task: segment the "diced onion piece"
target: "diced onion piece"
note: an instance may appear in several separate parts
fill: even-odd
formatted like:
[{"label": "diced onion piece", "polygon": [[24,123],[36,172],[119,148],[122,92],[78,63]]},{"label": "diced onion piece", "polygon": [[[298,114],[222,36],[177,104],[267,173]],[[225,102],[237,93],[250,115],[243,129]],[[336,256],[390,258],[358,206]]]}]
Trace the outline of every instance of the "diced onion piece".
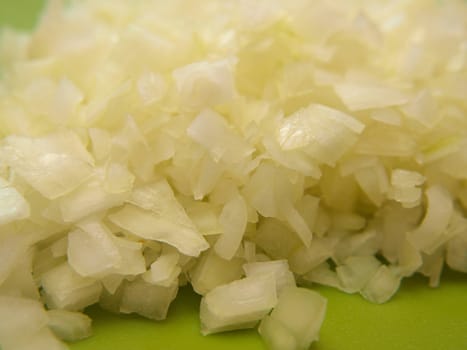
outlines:
[{"label": "diced onion piece", "polygon": [[351,256],[344,261],[344,264],[336,268],[337,275],[344,290],[349,293],[359,292],[373,277],[378,270],[381,264],[374,256],[370,255],[368,256]]},{"label": "diced onion piece", "polygon": [[84,98],[83,92],[70,80],[66,78],[62,78],[59,83],[52,103],[52,107],[50,113],[52,118],[60,125],[64,125],[70,122],[73,118],[79,106]]},{"label": "diced onion piece", "polygon": [[229,330],[248,328],[252,328],[275,306],[277,301],[275,279],[273,275],[251,276],[215,288],[209,292],[202,298],[200,308],[201,330],[204,335]]},{"label": "diced onion piece", "polygon": [[356,111],[374,108],[380,108],[405,104],[410,99],[407,95],[400,91],[391,87],[375,84],[359,82],[348,82],[339,83],[334,86],[334,88],[337,94],[348,108],[352,111]]},{"label": "diced onion piece", "polygon": [[177,264],[179,260],[180,256],[176,250],[169,246],[163,248],[162,254],[151,264],[150,269],[142,275],[143,280],[148,283],[161,286],[167,287],[174,284],[175,281],[181,271],[181,269]]},{"label": "diced onion piece", "polygon": [[128,169],[125,165],[115,162],[107,164],[105,178],[104,186],[105,190],[111,193],[124,193],[129,191],[132,189],[135,177]]},{"label": "diced onion piece", "polygon": [[[121,286],[124,279],[124,276],[115,274],[110,274],[112,275],[108,275],[101,280],[104,288],[103,293],[104,296],[107,292],[111,294],[115,294],[119,287]],[[99,300],[102,300],[103,296],[101,294],[101,299]]]},{"label": "diced onion piece", "polygon": [[211,110],[207,109],[199,113],[187,129],[188,136],[207,150],[213,159],[217,162],[223,160],[229,163],[238,163],[254,151],[229,125],[223,116]]},{"label": "diced onion piece", "polygon": [[187,215],[185,209],[176,198],[172,189],[165,179],[136,188],[132,191],[131,198],[127,201],[143,209],[151,211],[157,218],[173,221],[175,223],[195,231],[196,229],[193,223]]},{"label": "diced onion piece", "polygon": [[318,179],[321,177],[322,173],[316,161],[309,156],[305,153],[300,150],[283,150],[280,146],[276,140],[271,137],[265,137],[263,143],[271,158],[275,161],[289,169],[293,169],[307,176]]},{"label": "diced onion piece", "polygon": [[374,165],[376,166],[361,169],[355,172],[355,178],[360,187],[372,202],[377,206],[381,206],[382,203],[389,188],[389,182],[386,171],[384,167],[381,163]]},{"label": "diced onion piece", "polygon": [[363,155],[369,155],[383,157],[414,157],[417,150],[417,143],[414,139],[412,134],[407,130],[389,125],[376,125],[371,128],[367,128],[365,131],[364,136],[359,139],[355,147],[355,153]]},{"label": "diced onion piece", "polygon": [[68,244],[68,239],[69,238],[65,237],[58,240],[51,245],[50,248],[53,257],[59,257],[66,256],[67,252]]},{"label": "diced onion piece", "polygon": [[224,171],[224,167],[222,163],[213,160],[210,155],[206,155],[200,163],[199,166],[199,171],[196,182],[193,186],[193,196],[195,200],[199,200],[204,198],[208,194],[213,191],[213,190],[219,181]]},{"label": "diced onion piece", "polygon": [[332,253],[327,246],[323,244],[320,240],[314,239],[311,243],[309,247],[302,246],[293,252],[289,259],[290,266],[292,271],[298,274],[304,274],[310,271],[315,267],[319,265],[330,257]]},{"label": "diced onion piece", "polygon": [[50,270],[42,276],[41,283],[44,290],[44,298],[48,307],[64,309],[72,311],[81,310],[86,307],[97,302],[99,298],[102,288],[101,284],[93,278],[80,276],[66,263],[64,263]]},{"label": "diced onion piece", "polygon": [[92,146],[92,151],[94,158],[98,161],[104,160],[110,154],[112,145],[111,144],[111,136],[109,132],[105,130],[97,128],[90,128],[88,131],[90,139]]},{"label": "diced onion piece", "polygon": [[197,228],[203,236],[210,235],[214,235],[222,233],[222,229],[219,223],[217,211],[215,206],[205,202],[199,202],[197,201],[186,207],[187,214],[193,222]]},{"label": "diced onion piece", "polygon": [[171,136],[165,135],[167,134],[161,132],[159,136],[153,140],[151,150],[150,156],[154,166],[170,159],[174,156],[175,150],[174,140]]},{"label": "diced onion piece", "polygon": [[218,256],[213,248],[202,254],[202,255],[195,266],[190,271],[190,279],[194,290],[199,294],[203,295],[215,288],[221,285],[223,285],[239,279],[242,277],[242,264],[244,263],[242,259],[235,257],[230,260],[226,260]]},{"label": "diced onion piece", "polygon": [[26,237],[12,234],[14,235],[5,235],[4,237],[0,237],[0,258],[2,262],[0,265],[0,285],[4,282],[14,268],[25,255],[29,247]]},{"label": "diced onion piece", "polygon": [[441,118],[441,114],[438,111],[437,105],[435,100],[432,95],[428,90],[423,90],[416,95],[403,109],[405,113],[408,117],[413,119],[417,121],[422,125],[429,128],[433,128],[436,124]]},{"label": "diced onion piece", "polygon": [[429,254],[433,252],[444,242],[443,235],[444,231],[448,226],[454,211],[452,198],[448,192],[443,187],[436,185],[430,187],[426,190],[427,206],[426,212],[422,222],[416,229],[409,233],[408,238],[413,245],[418,249]]},{"label": "diced onion piece", "polygon": [[365,218],[359,215],[352,213],[336,213],[332,218],[332,225],[334,229],[339,230],[358,231],[362,230],[365,226],[366,222]]},{"label": "diced onion piece", "polygon": [[320,202],[320,197],[312,196],[308,194],[304,194],[304,195],[297,204],[296,207],[300,215],[305,221],[307,225],[312,234],[312,232],[315,228],[317,222]]},{"label": "diced onion piece", "polygon": [[[113,48],[116,52],[116,58],[120,64],[132,67],[132,66],[141,65],[144,67],[163,67],[164,70],[175,65],[180,61],[178,55],[183,54],[180,50],[164,33],[155,33],[136,23],[132,25],[126,26],[122,31],[120,39]],[[128,13],[117,5],[118,11],[124,11],[125,15],[119,14],[115,16],[111,15],[116,21],[120,21],[127,17]],[[110,10],[104,10],[107,14]]]},{"label": "diced onion piece", "polygon": [[139,275],[145,271],[145,261],[142,252],[142,243],[129,240],[122,237],[112,236],[113,241],[117,248],[118,248],[121,259],[119,264],[115,266],[112,272],[117,274],[126,275]]},{"label": "diced onion piece", "polygon": [[447,265],[453,269],[464,272],[467,272],[467,236],[466,232],[460,234],[449,241],[447,245],[446,260]]},{"label": "diced onion piece", "polygon": [[456,157],[456,153],[460,152],[463,148],[465,144],[465,140],[460,139],[455,136],[447,137],[439,140],[435,140],[434,142],[424,146],[422,151],[416,155],[416,161],[421,164],[429,164],[439,160],[442,161],[444,160],[447,164],[451,164],[450,160],[452,157]]},{"label": "diced onion piece", "polygon": [[2,347],[14,342],[23,337],[29,337],[37,332],[47,325],[48,317],[43,305],[39,302],[31,299],[4,296],[0,296],[0,313],[2,316],[0,322],[0,338]]},{"label": "diced onion piece", "polygon": [[422,194],[422,190],[415,186],[419,186],[423,184],[425,180],[425,177],[419,173],[414,171],[410,171],[402,169],[393,169],[391,176],[391,182],[392,188],[390,188],[388,195],[390,198],[395,200],[401,203],[403,207],[407,208],[416,207],[420,203]]},{"label": "diced onion piece", "polygon": [[11,269],[9,275],[0,285],[0,295],[27,298],[35,300],[40,300],[40,296],[35,279],[36,276],[32,274],[33,266],[34,250],[28,249],[22,257]]},{"label": "diced onion piece", "polygon": [[185,227],[164,217],[157,215],[150,211],[142,209],[130,204],[128,204],[115,213],[109,215],[109,219],[118,226],[142,238],[154,240],[166,243],[171,245],[178,249],[181,253],[191,256],[197,256],[203,251],[207,249],[209,245],[199,233],[191,228]]},{"label": "diced onion piece", "polygon": [[[254,242],[270,256],[276,259],[281,259],[289,257],[291,253],[301,245],[300,241],[287,226],[275,219],[263,219],[258,228],[255,236],[254,237]],[[293,267],[291,265],[292,271],[294,271]],[[292,264],[292,261],[288,262]]]},{"label": "diced onion piece", "polygon": [[247,277],[258,276],[266,274],[273,274],[276,281],[276,292],[279,297],[284,288],[291,286],[295,286],[295,279],[293,274],[290,270],[288,265],[287,260],[272,260],[274,261],[248,263],[243,265],[243,269]]},{"label": "diced onion piece", "polygon": [[258,330],[262,338],[270,350],[294,350],[299,349],[297,342],[297,340],[292,332],[280,321],[275,319],[268,315],[266,315],[262,320]]},{"label": "diced onion piece", "polygon": [[13,187],[9,186],[8,182],[2,178],[0,178],[0,225],[3,225],[13,221],[24,219],[29,217],[30,213],[30,207],[28,203],[24,197]]},{"label": "diced onion piece", "polygon": [[[133,116],[127,115],[121,128],[112,139],[112,147],[113,147],[112,151],[120,150],[129,155],[136,157],[138,152],[140,152],[148,147],[146,138],[137,122],[135,120]],[[130,158],[130,163],[132,160]]]},{"label": "diced onion piece", "polygon": [[35,254],[34,259],[33,268],[32,272],[34,273],[35,280],[38,285],[43,275],[55,267],[66,261],[66,256],[58,257],[54,257],[49,246],[46,248],[42,249]]},{"label": "diced onion piece", "polygon": [[379,235],[377,231],[373,229],[369,229],[359,233],[352,233],[346,237],[342,237],[334,246],[333,254],[333,259],[339,263],[344,261],[347,257],[354,256],[360,256],[376,254],[379,249],[381,244]]},{"label": "diced onion piece", "polygon": [[378,163],[378,158],[373,156],[352,155],[353,156],[341,161],[339,165],[339,172],[341,176],[347,176],[355,173],[361,169],[370,168],[376,166]]},{"label": "diced onion piece", "polygon": [[322,284],[320,285],[330,286],[334,288],[342,288],[338,277],[335,271],[332,270],[326,261],[315,268],[311,271],[302,276],[303,279],[308,282]]},{"label": "diced onion piece", "polygon": [[394,294],[398,290],[400,283],[400,277],[398,277],[394,274],[393,270],[382,264],[376,272],[361,291],[362,296],[366,299],[374,303],[383,303],[389,300]]},{"label": "diced onion piece", "polygon": [[99,277],[104,276],[121,264],[122,259],[118,248],[112,239],[111,233],[102,225],[96,222],[87,224],[86,230],[77,229],[69,233],[68,238],[68,261],[71,267],[82,276],[90,276]]},{"label": "diced onion piece", "polygon": [[329,70],[319,69],[320,68],[315,68],[313,73],[315,84],[318,86],[329,86],[333,85],[339,81],[341,76]]},{"label": "diced onion piece", "polygon": [[407,240],[405,238],[400,244],[399,250],[398,265],[397,267],[401,276],[411,276],[415,272],[422,266],[423,262],[421,253]]},{"label": "diced onion piece", "polygon": [[256,246],[254,242],[248,240],[244,240],[243,243],[243,256],[247,263],[248,262],[252,262],[255,260],[256,250]]},{"label": "diced onion piece", "polygon": [[61,339],[67,341],[76,341],[87,338],[92,335],[91,323],[91,319],[82,313],[56,309],[58,310],[50,310],[47,312],[48,318],[48,327]]},{"label": "diced onion piece", "polygon": [[366,127],[356,119],[344,113],[326,106],[317,104],[313,104],[298,111],[284,119],[277,132],[278,142],[284,150],[289,150],[303,148],[305,152],[319,161],[329,165],[334,165],[337,160],[357,141],[357,137],[363,130]]},{"label": "diced onion piece", "polygon": [[201,108],[227,102],[234,97],[235,91],[233,76],[233,69],[235,64],[235,60],[224,59],[224,60],[209,62],[208,61],[196,62],[177,69],[173,73],[173,77],[182,103],[188,107],[193,108]]},{"label": "diced onion piece", "polygon": [[154,320],[161,320],[165,319],[170,305],[177,295],[178,289],[178,283],[175,283],[168,287],[158,286],[147,283],[141,279],[137,279],[126,284],[123,289],[121,299],[120,312],[125,313],[135,313]]},{"label": "diced onion piece", "polygon": [[93,213],[103,211],[122,204],[127,200],[130,195],[130,191],[124,192],[111,193],[105,189],[105,181],[100,174],[97,174],[70,193],[60,198],[59,203],[60,210],[62,217],[65,222],[75,222]]},{"label": "diced onion piece", "polygon": [[[279,349],[283,342],[287,346],[291,346],[294,344],[290,335],[295,339],[296,345],[292,349],[307,349],[313,341],[319,340],[319,331],[323,322],[326,309],[327,301],[322,296],[315,292],[304,288],[288,287],[283,292],[279,298],[276,306],[269,317],[268,315],[261,323],[259,330],[260,334],[265,340],[266,344],[270,345],[272,349]],[[277,328],[280,334],[272,334]],[[278,328],[277,323],[283,326]]]},{"label": "diced onion piece", "polygon": [[86,150],[76,134],[69,132],[58,132],[39,138],[34,138],[19,136],[10,136],[5,139],[1,151],[1,156],[3,160],[32,186],[47,198],[54,199],[70,192],[77,187],[91,175],[93,160],[91,156]]},{"label": "diced onion piece", "polygon": [[246,198],[253,207],[262,215],[266,217],[272,217],[277,216],[278,208],[277,200],[275,197],[275,186],[277,181],[275,181],[276,176],[276,167],[269,163],[263,162],[265,163],[261,163],[249,179],[245,187],[244,192]]},{"label": "diced onion piece", "polygon": [[[417,227],[422,217],[423,208],[419,207],[413,208],[404,208],[398,204],[389,202],[381,209],[382,219],[382,245],[381,250],[383,255],[388,261],[392,263],[396,262],[401,252],[399,248],[404,248],[404,242],[406,239],[406,234]],[[416,249],[412,244],[412,249]]]},{"label": "diced onion piece", "polygon": [[20,337],[14,344],[10,349],[7,345],[1,348],[7,350],[28,350],[32,348],[36,350],[67,350],[68,346],[64,343],[58,340],[49,328],[45,327],[29,337]]},{"label": "diced onion piece", "polygon": [[396,201],[401,203],[404,208],[412,208],[418,206],[420,203],[422,195],[422,189],[415,187],[391,187],[388,192],[388,197]]},{"label": "diced onion piece", "polygon": [[[106,274],[113,273],[121,274],[125,275],[130,274],[138,274],[145,271],[145,264],[142,252],[142,243],[132,241],[113,235],[108,228],[101,221],[91,218],[77,224],[78,227],[89,235],[89,236],[94,238],[94,244],[101,247],[100,255],[105,254],[111,263],[102,263],[102,266],[106,266]],[[92,252],[94,250],[87,247],[88,252]]]},{"label": "diced onion piece", "polygon": [[245,231],[247,222],[247,209],[246,204],[242,196],[238,195],[225,205],[219,217],[219,222],[223,230],[223,232],[214,245],[214,249],[219,256],[227,260],[232,259],[239,247]]},{"label": "diced onion piece", "polygon": [[371,113],[371,118],[379,122],[390,125],[401,125],[401,114],[392,109],[379,109],[381,110],[376,110]]},{"label": "diced onion piece", "polygon": [[167,85],[165,81],[161,75],[151,72],[146,72],[141,75],[137,81],[137,86],[139,94],[143,104],[147,105],[152,103],[157,102],[163,98],[167,91]]},{"label": "diced onion piece", "polygon": [[184,254],[191,256],[198,256],[200,253],[208,248],[208,244],[198,231],[193,223],[187,215],[184,209],[176,199],[172,190],[167,182],[165,180],[137,188],[132,192],[132,196],[129,201],[135,205],[126,205],[119,211],[109,216],[110,220],[119,226],[129,231],[138,236],[148,239],[158,240],[172,245]]},{"label": "diced onion piece", "polygon": [[293,206],[289,205],[283,204],[283,208],[284,214],[288,223],[301,240],[306,247],[309,247],[312,240],[312,233],[305,220],[300,214]]},{"label": "diced onion piece", "polygon": [[274,217],[278,218],[284,215],[290,214],[291,207],[296,200],[302,195],[301,182],[301,176],[294,181],[290,178],[290,174],[284,169],[276,166],[270,162],[261,162],[249,179],[245,186],[243,193],[246,199],[252,207],[256,209],[258,213],[266,217]]},{"label": "diced onion piece", "polygon": [[425,177],[419,173],[414,171],[411,171],[403,169],[393,169],[391,173],[391,185],[398,187],[411,187],[418,186],[422,185],[425,181]]},{"label": "diced onion piece", "polygon": [[440,282],[441,274],[443,270],[444,262],[443,263],[444,255],[443,250],[444,249],[440,248],[431,254],[422,254],[423,263],[419,271],[421,273],[425,276],[429,278],[428,285],[433,288],[438,287]]},{"label": "diced onion piece", "polygon": [[224,59],[226,60],[210,62],[205,61],[201,62],[196,62],[180,68],[176,69],[173,73],[174,80],[182,102],[189,107],[199,107],[216,105],[222,103],[227,102],[232,99],[235,92],[233,77],[233,69],[235,64],[235,60]]}]

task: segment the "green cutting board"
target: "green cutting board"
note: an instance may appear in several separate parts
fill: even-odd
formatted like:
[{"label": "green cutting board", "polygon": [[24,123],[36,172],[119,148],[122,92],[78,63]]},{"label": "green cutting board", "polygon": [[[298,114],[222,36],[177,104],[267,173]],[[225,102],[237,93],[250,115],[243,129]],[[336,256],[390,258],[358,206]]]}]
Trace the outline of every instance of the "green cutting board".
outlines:
[{"label": "green cutting board", "polygon": [[[435,289],[428,288],[426,278],[419,276],[405,281],[399,293],[388,303],[381,305],[370,304],[358,295],[347,295],[334,289],[322,287],[315,288],[328,299],[328,311],[320,335],[320,340],[312,345],[311,350],[467,350],[467,279],[465,275],[449,271],[445,275],[439,288]],[[90,308],[88,313],[94,320],[94,336],[72,346],[72,350],[96,350],[100,349],[123,350],[174,350],[178,349],[233,350],[261,350],[265,348],[255,330],[239,331],[204,337],[199,333],[198,309],[200,298],[187,287],[180,291],[176,301],[172,304],[167,321],[155,322],[135,316],[112,315],[95,307]]]},{"label": "green cutting board", "polygon": [[[443,276],[440,288],[430,289],[425,278],[418,276],[404,281],[398,294],[388,303],[381,305],[374,305],[367,302],[358,295],[348,295],[326,287],[315,288],[328,298],[328,312],[321,331],[320,340],[312,345],[311,350],[467,350],[467,275],[446,271]],[[168,319],[163,322],[154,322],[135,316],[109,314],[94,306],[85,311],[93,318],[94,335],[89,339],[70,345],[72,350],[173,350],[179,349],[232,350],[261,350],[265,348],[255,330],[239,331],[205,337],[200,335],[198,313],[200,298],[189,288],[183,288],[169,311]],[[43,0],[0,0],[0,25],[11,25],[17,28],[27,29],[31,28],[43,4]]]}]

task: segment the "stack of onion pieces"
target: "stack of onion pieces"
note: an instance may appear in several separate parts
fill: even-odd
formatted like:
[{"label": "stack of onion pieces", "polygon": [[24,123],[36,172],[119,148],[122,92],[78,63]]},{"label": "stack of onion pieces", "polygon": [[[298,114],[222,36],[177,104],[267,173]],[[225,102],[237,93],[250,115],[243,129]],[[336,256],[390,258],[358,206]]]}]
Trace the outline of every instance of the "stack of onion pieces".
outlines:
[{"label": "stack of onion pieces", "polygon": [[93,303],[116,313],[136,313],[156,321],[165,319],[180,287],[190,285],[202,296],[200,312],[202,334],[256,327],[270,349],[306,349],[317,339],[326,308],[326,299],[306,287],[322,284],[360,295],[371,302],[386,303],[397,291],[402,279],[419,272],[429,278],[429,286],[437,286],[444,266],[467,273],[467,5],[465,1],[389,0],[374,1],[288,0],[177,1],[78,0],[69,2],[50,1],[35,30],[28,34],[3,28],[0,40],[0,338],[1,350],[57,350],[91,334],[91,320],[80,312]]}]

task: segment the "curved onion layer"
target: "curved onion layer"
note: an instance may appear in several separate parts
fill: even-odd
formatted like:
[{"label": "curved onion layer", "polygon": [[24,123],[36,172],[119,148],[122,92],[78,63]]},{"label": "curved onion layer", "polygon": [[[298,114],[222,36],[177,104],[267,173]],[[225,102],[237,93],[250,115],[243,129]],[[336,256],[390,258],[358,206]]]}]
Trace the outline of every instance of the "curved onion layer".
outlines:
[{"label": "curved onion layer", "polygon": [[83,0],[65,6],[59,1],[51,1],[32,34],[3,29],[0,42],[0,312],[0,342],[2,349],[66,349],[59,338],[70,342],[91,335],[90,320],[79,312],[94,302],[113,312],[136,313],[155,320],[164,320],[180,286],[190,284],[202,297],[200,314],[203,334],[260,325],[259,331],[271,349],[306,349],[318,336],[327,302],[316,293],[297,285],[325,284],[381,304],[392,297],[403,278],[419,273],[429,277],[430,285],[437,286],[444,266],[467,273],[467,25],[466,1],[386,0],[379,1],[273,0],[249,1],[185,0],[169,1]]}]

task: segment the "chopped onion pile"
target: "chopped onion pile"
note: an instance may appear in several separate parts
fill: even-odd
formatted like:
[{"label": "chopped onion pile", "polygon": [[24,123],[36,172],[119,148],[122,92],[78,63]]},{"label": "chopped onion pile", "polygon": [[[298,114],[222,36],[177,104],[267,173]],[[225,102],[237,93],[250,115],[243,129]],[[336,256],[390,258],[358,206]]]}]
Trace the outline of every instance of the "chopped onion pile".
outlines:
[{"label": "chopped onion pile", "polygon": [[315,292],[296,285],[323,284],[382,304],[391,298],[404,278],[419,272],[428,277],[430,286],[437,286],[444,266],[467,273],[467,10],[465,1],[388,0],[380,1],[271,0],[251,1],[128,1],[84,0],[63,7],[61,1],[51,1],[35,31],[27,34],[4,29],[0,40],[0,315],[0,342],[2,350],[23,349],[50,350],[67,348],[63,341],[75,341],[91,335],[91,322],[81,311],[96,302],[109,311],[139,314],[155,320],[164,320],[180,286],[191,285],[202,297],[200,312],[202,334],[257,326],[270,349],[307,349],[318,337],[327,302]]}]

